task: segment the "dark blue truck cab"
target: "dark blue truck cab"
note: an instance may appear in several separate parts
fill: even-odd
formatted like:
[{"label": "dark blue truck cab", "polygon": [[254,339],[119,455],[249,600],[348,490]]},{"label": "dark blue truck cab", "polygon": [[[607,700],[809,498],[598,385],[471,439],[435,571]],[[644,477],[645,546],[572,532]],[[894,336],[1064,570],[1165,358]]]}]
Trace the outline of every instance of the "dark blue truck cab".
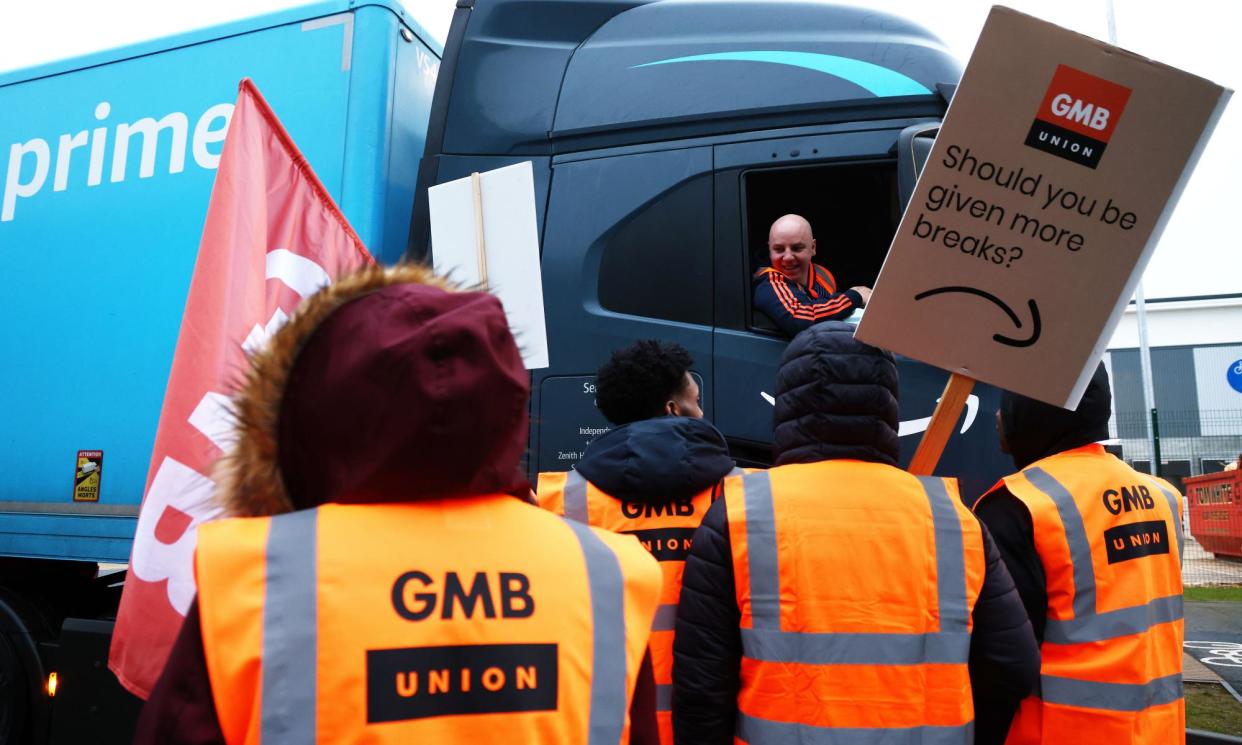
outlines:
[{"label": "dark blue truck cab", "polygon": [[[751,306],[751,276],[767,263],[766,234],[774,218],[794,211],[812,221],[819,247],[817,260],[831,268],[841,287],[874,284],[905,204],[960,73],[959,64],[933,35],[908,21],[871,10],[774,0],[760,3],[609,0],[458,2],[435,92],[412,224],[410,255],[422,259],[430,253],[425,187],[524,160],[533,161],[551,365],[532,377],[531,473],[571,468],[590,440],[609,426],[594,406],[593,373],[613,349],[645,337],[679,342],[694,354],[706,414],[725,435],[736,458],[745,465],[766,465],[770,459],[774,375],[787,340]],[[938,469],[962,479],[964,498],[980,494],[1010,465],[997,449],[992,418],[998,392],[979,384]],[[948,376],[944,372],[904,358],[900,366],[903,457],[910,458]]]}]

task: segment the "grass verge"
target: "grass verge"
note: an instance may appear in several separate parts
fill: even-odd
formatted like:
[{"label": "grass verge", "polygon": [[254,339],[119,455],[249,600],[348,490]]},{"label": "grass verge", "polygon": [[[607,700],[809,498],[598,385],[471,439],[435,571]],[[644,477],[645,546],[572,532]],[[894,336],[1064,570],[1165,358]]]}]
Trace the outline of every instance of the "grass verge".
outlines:
[{"label": "grass verge", "polygon": [[1223,601],[1242,602],[1242,586],[1208,586],[1204,587],[1188,587],[1184,589],[1185,600],[1192,601]]},{"label": "grass verge", "polygon": [[1185,683],[1186,718],[1188,728],[1237,736],[1242,736],[1242,705],[1221,685],[1214,683]]}]

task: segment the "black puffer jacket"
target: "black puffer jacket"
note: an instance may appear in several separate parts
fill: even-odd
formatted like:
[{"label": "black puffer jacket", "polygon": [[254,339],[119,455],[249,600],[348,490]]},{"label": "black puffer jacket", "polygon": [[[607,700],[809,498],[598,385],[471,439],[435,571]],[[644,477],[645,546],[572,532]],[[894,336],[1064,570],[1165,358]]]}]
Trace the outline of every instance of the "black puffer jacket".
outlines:
[{"label": "black puffer jacket", "polygon": [[[894,465],[898,456],[897,419],[897,373],[891,354],[853,340],[853,325],[833,322],[818,324],[797,336],[786,351],[778,374],[774,454],[778,464],[848,458]],[[740,613],[736,599],[727,516],[722,499],[712,506],[695,536],[685,570],[674,644],[674,734],[677,743],[732,743],[734,734],[741,654]],[[1012,711],[993,718],[986,693],[1000,691],[1008,698],[1025,696],[1036,684],[1039,666],[1038,650],[1018,594],[985,528],[983,536],[987,565],[983,588],[973,612],[970,672],[976,703],[976,743],[1003,743]]]},{"label": "black puffer jacket", "polygon": [[853,459],[896,465],[900,448],[898,437],[898,379],[894,359],[889,352],[854,341],[854,325],[835,321],[818,324],[795,337],[785,351],[777,374],[773,450],[775,464],[804,463],[835,459]]},{"label": "black puffer jacket", "polygon": [[670,499],[681,499],[697,494],[717,483],[734,468],[723,435],[707,421],[688,417],[664,416],[630,423],[613,429],[591,442],[576,469],[586,480],[613,497],[628,501],[644,503],[662,503]]}]

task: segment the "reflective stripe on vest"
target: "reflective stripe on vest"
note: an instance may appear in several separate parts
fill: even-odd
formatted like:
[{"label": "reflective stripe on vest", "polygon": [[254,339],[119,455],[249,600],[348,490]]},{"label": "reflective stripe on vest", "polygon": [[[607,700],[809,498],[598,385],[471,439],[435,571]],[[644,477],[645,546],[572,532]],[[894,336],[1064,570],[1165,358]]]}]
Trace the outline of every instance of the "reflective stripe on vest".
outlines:
[{"label": "reflective stripe on vest", "polygon": [[1179,552],[1179,563],[1184,562],[1184,534],[1182,526],[1182,516],[1178,501],[1175,494],[1157,481],[1157,488],[1165,498],[1174,517],[1174,523],[1176,530],[1176,536]]},{"label": "reflective stripe on vest", "polygon": [[662,711],[671,712],[672,708],[672,696],[673,684],[659,684],[655,686],[656,690],[656,711]]},{"label": "reflective stripe on vest", "polygon": [[1153,706],[1171,703],[1184,697],[1181,673],[1155,679],[1145,684],[1108,683],[1045,675],[1041,677],[1041,697],[1045,702],[1072,706],[1088,706],[1092,708],[1126,712],[1138,712]]},{"label": "reflective stripe on vest", "polygon": [[663,604],[658,606],[652,626],[652,631],[672,631],[675,627],[678,606],[675,604]]},{"label": "reflective stripe on vest", "polygon": [[587,482],[578,471],[572,470],[567,473],[564,488],[564,516],[585,524],[589,522],[589,515],[587,503]]},{"label": "reflective stripe on vest", "polygon": [[[744,658],[761,662],[824,666],[837,665],[908,666],[939,664],[965,667],[969,658],[970,641],[968,597],[962,521],[942,478],[918,477],[930,507],[935,543],[939,631],[927,633],[875,633],[784,631],[781,627],[781,591],[777,527],[770,473],[757,471],[742,478],[751,627],[740,628]],[[973,740],[973,721],[958,725],[880,728],[876,727],[823,726],[765,718],[738,709],[737,737],[748,742],[851,743],[967,743]]]},{"label": "reflective stripe on vest", "polygon": [[569,519],[565,519],[579,540],[587,567],[593,624],[593,668],[591,684],[591,709],[588,741],[590,745],[612,745],[619,742],[625,725],[627,692],[626,647],[622,574],[616,556],[585,524]]},{"label": "reflective stripe on vest", "polygon": [[317,680],[317,579],[316,574],[317,510],[304,510],[276,516],[271,519],[266,551],[266,597],[263,608],[263,657],[261,690],[260,737],[262,743],[298,745],[313,745],[316,741]]},{"label": "reflective stripe on vest", "polygon": [[779,635],[779,576],[776,528],[769,475],[765,471],[747,475],[742,478],[746,513],[752,625],[754,629],[776,629]]},{"label": "reflective stripe on vest", "polygon": [[973,722],[963,726],[924,726],[904,728],[858,728],[842,727],[824,728],[795,723],[766,720],[738,712],[737,733],[740,739],[749,742],[794,743],[801,745],[875,745],[880,742],[886,745],[960,745],[974,742],[974,727]]}]

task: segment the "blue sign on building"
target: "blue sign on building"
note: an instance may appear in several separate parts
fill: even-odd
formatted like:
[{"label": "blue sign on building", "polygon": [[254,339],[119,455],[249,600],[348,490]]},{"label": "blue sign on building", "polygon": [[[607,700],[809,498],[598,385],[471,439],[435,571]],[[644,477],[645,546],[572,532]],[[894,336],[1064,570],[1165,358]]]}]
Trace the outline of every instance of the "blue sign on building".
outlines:
[{"label": "blue sign on building", "polygon": [[1230,364],[1227,373],[1227,379],[1230,386],[1235,390],[1242,394],[1242,358]]}]

